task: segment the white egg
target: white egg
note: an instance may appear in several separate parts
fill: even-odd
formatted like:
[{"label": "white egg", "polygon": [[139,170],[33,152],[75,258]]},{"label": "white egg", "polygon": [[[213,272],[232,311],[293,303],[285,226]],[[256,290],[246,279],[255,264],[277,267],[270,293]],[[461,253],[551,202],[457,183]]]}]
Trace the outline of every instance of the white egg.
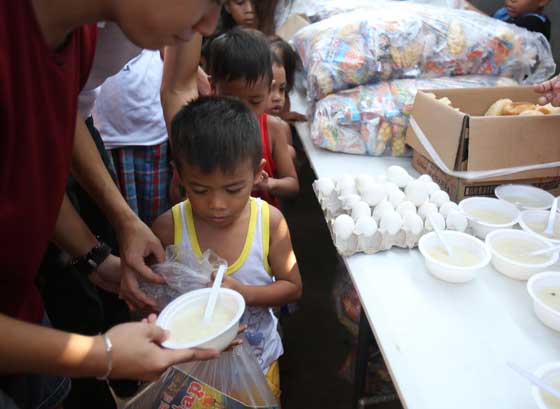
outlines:
[{"label": "white egg", "polygon": [[352,206],[351,213],[353,220],[357,220],[363,217],[370,217],[371,215],[371,210],[368,204],[367,203],[363,201],[359,201]]},{"label": "white egg", "polygon": [[340,195],[354,194],[357,193],[355,184],[355,180],[353,176],[349,175],[342,175],[336,182],[336,188]]},{"label": "white egg", "polygon": [[389,212],[394,211],[394,209],[391,203],[385,199],[379,203],[375,208],[373,212],[373,217],[377,219],[378,220],[380,220],[385,213]]},{"label": "white egg", "polygon": [[373,217],[366,216],[360,218],[356,221],[355,226],[354,233],[358,235],[362,235],[366,237],[370,237],[374,235],[377,231],[378,227],[377,223]]},{"label": "white egg", "polygon": [[397,184],[390,182],[388,182],[384,184],[385,191],[386,191],[388,195],[395,191],[400,191],[400,189]]},{"label": "white egg", "polygon": [[344,195],[339,197],[340,202],[341,200],[342,208],[345,210],[351,210],[353,206],[361,200],[360,196],[356,194],[351,194],[347,195]]},{"label": "white egg", "polygon": [[436,191],[430,194],[430,201],[435,204],[438,208],[444,204],[445,203],[450,201],[449,195],[445,192],[440,190],[441,191]]},{"label": "white egg", "polygon": [[330,195],[334,190],[335,186],[334,182],[332,178],[321,178],[316,181],[316,186],[319,193],[322,197],[326,197]]},{"label": "white egg", "polygon": [[430,202],[426,202],[420,206],[418,210],[418,215],[424,220],[427,218],[428,214],[437,213],[438,213],[438,209],[436,205]]},{"label": "white egg", "polygon": [[458,205],[455,203],[450,201],[445,203],[439,208],[439,212],[445,219],[453,210],[458,210]]},{"label": "white egg", "polygon": [[336,237],[345,240],[349,238],[352,234],[354,230],[354,220],[348,215],[344,214],[338,216],[334,221],[333,229]]},{"label": "white egg", "polygon": [[373,184],[361,193],[362,200],[363,200],[371,206],[376,206],[386,198],[387,194],[383,185],[381,184]]},{"label": "white egg", "polygon": [[412,202],[408,201],[403,201],[397,206],[396,210],[403,218],[407,213],[411,213],[416,214],[416,207]]},{"label": "white egg", "polygon": [[391,166],[387,169],[386,174],[387,178],[389,181],[398,185],[409,176],[407,171],[403,168],[399,166]]},{"label": "white egg", "polygon": [[395,209],[400,203],[402,203],[405,199],[405,193],[400,190],[393,190],[389,195],[389,200]]},{"label": "white egg", "polygon": [[457,210],[452,210],[448,215],[446,219],[447,228],[450,230],[455,230],[460,232],[464,232],[468,226],[468,220],[466,216],[461,212]]},{"label": "white egg", "polygon": [[412,202],[416,206],[420,206],[428,200],[429,196],[428,188],[426,184],[422,182],[415,180],[407,185],[405,191],[407,199]]},{"label": "white egg", "polygon": [[432,176],[426,175],[428,174],[424,174],[417,178],[419,179],[416,179],[425,183],[429,183],[433,181],[431,177]]},{"label": "white egg", "polygon": [[353,185],[345,185],[341,187],[340,187],[338,191],[340,195],[345,196],[358,194],[358,192],[355,186]]},{"label": "white egg", "polygon": [[431,194],[440,190],[441,190],[440,186],[437,183],[433,182],[430,182],[426,183],[427,188],[429,193]]},{"label": "white egg", "polygon": [[424,227],[424,223],[420,216],[414,213],[407,213],[403,218],[403,229],[414,234],[418,234],[422,231]]},{"label": "white egg", "polygon": [[444,230],[446,226],[445,221],[445,219],[438,213],[433,213],[429,215],[431,216],[426,218],[425,223],[425,228],[428,232],[433,230],[433,224],[441,230]]},{"label": "white egg", "polygon": [[388,211],[382,216],[380,224],[380,230],[389,234],[392,235],[396,234],[401,228],[403,222],[401,216],[397,212],[393,211]]},{"label": "white egg", "polygon": [[366,174],[361,174],[356,177],[355,181],[355,185],[357,189],[358,193],[362,193],[370,187],[376,183],[376,181],[374,177]]}]

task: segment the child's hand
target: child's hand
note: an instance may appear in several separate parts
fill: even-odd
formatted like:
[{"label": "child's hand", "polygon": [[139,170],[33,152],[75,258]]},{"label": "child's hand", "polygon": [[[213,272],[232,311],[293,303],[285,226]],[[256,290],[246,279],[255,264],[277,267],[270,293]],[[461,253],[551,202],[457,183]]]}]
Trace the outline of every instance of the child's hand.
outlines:
[{"label": "child's hand", "polygon": [[233,278],[228,276],[224,276],[222,283],[222,287],[224,288],[228,288],[236,291],[242,294],[242,290],[243,286],[242,283],[237,280]]},{"label": "child's hand", "polygon": [[540,105],[545,105],[550,103],[554,106],[560,106],[560,75],[542,83],[534,86],[535,93],[536,92],[544,95],[540,97],[538,101]]},{"label": "child's hand", "polygon": [[260,177],[262,179],[255,185],[256,190],[258,190],[262,192],[267,192],[270,190],[270,186],[269,181],[270,181],[270,177],[267,172],[263,170]]}]

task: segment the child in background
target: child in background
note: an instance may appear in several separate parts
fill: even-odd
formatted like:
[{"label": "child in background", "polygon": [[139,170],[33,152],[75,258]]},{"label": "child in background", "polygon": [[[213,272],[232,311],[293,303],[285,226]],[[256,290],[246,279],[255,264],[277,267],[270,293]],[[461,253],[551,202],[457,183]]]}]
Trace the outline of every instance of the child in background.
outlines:
[{"label": "child in background", "polygon": [[119,73],[107,79],[100,89],[93,112],[94,121],[112,160],[119,188],[129,205],[148,226],[161,214],[170,207],[168,192],[171,176],[168,154],[167,132],[160,101],[160,93],[163,65],[159,51],[144,50],[141,54],[128,63]]},{"label": "child in background", "polygon": [[278,203],[276,198],[285,198],[295,196],[299,191],[299,182],[289,149],[289,131],[280,119],[266,114],[265,110],[269,99],[269,95],[272,82],[272,72],[271,53],[265,36],[258,31],[235,28],[213,40],[209,46],[208,67],[213,93],[217,95],[237,97],[247,104],[257,116],[260,125],[263,150],[263,158],[266,162],[259,181],[255,186],[256,194],[273,204]]},{"label": "child in background", "polygon": [[237,26],[254,29],[258,28],[259,20],[256,11],[256,6],[254,2],[256,0],[227,0],[222,8],[221,17],[221,32],[227,31]]},{"label": "child in background", "polygon": [[269,44],[274,56],[278,57],[273,60],[273,73],[281,77],[282,75],[278,69],[274,70],[274,65],[282,65],[284,69],[283,75],[286,83],[285,90],[284,103],[281,112],[277,113],[277,109],[268,113],[275,115],[290,123],[308,120],[305,116],[298,113],[290,111],[290,105],[289,94],[294,88],[296,71],[302,68],[301,60],[293,48],[279,36],[274,35],[268,37]]},{"label": "child in background", "polygon": [[249,326],[245,334],[278,402],[280,393],[278,358],[283,354],[282,342],[277,330],[277,321],[270,307],[295,301],[302,296],[302,284],[286,221],[279,210],[260,199],[249,197],[264,165],[262,158],[260,132],[258,122],[248,107],[237,99],[218,97],[202,97],[181,109],[172,122],[171,136],[174,169],[187,191],[187,200],[175,206],[156,220],[152,228],[164,246],[175,244],[199,256],[209,248],[228,261],[229,266],[222,286],[234,289],[243,295],[248,306],[240,322]]},{"label": "child in background", "polygon": [[[525,28],[530,31],[542,33],[550,42],[551,22],[547,16],[543,14],[544,8],[551,0],[506,0],[504,7],[500,8],[493,16],[494,18]],[[465,8],[485,14],[467,1]]]}]

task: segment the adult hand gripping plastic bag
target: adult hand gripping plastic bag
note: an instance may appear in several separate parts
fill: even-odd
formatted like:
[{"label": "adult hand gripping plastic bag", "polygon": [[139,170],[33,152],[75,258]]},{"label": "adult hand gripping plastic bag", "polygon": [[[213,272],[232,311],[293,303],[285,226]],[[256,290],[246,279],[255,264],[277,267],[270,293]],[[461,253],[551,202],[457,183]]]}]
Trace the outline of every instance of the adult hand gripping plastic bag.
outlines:
[{"label": "adult hand gripping plastic bag", "polygon": [[245,342],[230,351],[223,352],[218,359],[210,361],[186,363],[172,367],[164,373],[158,381],[152,383],[125,405],[124,409],[169,409],[173,408],[182,409],[240,409],[259,408],[276,409],[280,407],[276,401],[268,385],[265,377],[248,344]]},{"label": "adult hand gripping plastic bag", "polygon": [[508,77],[525,84],[542,82],[554,74],[555,66],[549,43],[543,35],[474,12],[403,2],[387,2],[383,6],[377,5],[354,12],[341,14],[306,27],[297,32],[292,40],[303,61],[307,84],[308,97],[312,100],[318,100],[334,92],[361,85],[402,78],[429,78],[471,75],[488,75]]},{"label": "adult hand gripping plastic bag", "polygon": [[417,89],[464,88],[490,86],[513,86],[518,84],[514,81],[506,78],[481,76],[460,76],[460,77],[426,79],[405,79],[383,82],[373,85],[362,86],[330,95],[317,102],[313,121],[311,127],[311,139],[319,147],[333,151],[374,156],[405,156],[410,153],[405,144],[405,137]]}]

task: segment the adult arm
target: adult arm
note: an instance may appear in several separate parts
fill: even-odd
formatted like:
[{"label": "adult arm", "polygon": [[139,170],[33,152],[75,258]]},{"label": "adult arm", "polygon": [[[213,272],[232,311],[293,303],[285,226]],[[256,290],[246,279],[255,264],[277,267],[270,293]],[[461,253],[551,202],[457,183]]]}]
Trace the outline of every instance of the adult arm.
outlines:
[{"label": "adult arm", "polygon": [[173,118],[183,105],[198,97],[198,83],[201,82],[201,89],[202,93],[209,93],[209,85],[204,87],[204,78],[207,82],[206,76],[199,66],[202,38],[200,34],[196,34],[188,43],[183,43],[178,45],[166,47],[164,51],[164,63],[163,74],[160,93],[162,108],[168,131],[170,133],[171,122]]},{"label": "adult arm", "polygon": [[146,264],[145,258],[151,256],[160,262],[164,260],[165,254],[160,242],[151,231],[138,217],[132,210],[122,196],[107,170],[83,120],[78,113],[76,124],[76,129],[71,172],[80,184],[96,202],[116,231],[120,250],[122,269],[121,294],[128,302],[131,307],[141,309],[147,305],[155,307],[155,302],[146,296],[138,287],[137,274],[150,281],[163,283],[162,277],[153,272]]},{"label": "adult arm", "polygon": [[[80,217],[74,208],[67,196],[65,195],[57,220],[52,241],[61,249],[67,253],[72,257],[79,257],[87,254],[97,243],[97,239],[91,232],[88,227]],[[119,257],[110,254],[89,277],[94,284],[108,291],[118,293],[120,288],[121,274],[120,268],[121,266]]]},{"label": "adult arm", "polygon": [[[108,369],[108,358],[104,342],[101,336],[92,337],[64,332],[16,320],[0,314],[0,330],[9,336],[0,336],[0,374],[19,373],[42,373],[75,377],[92,377],[105,375]],[[218,352],[211,350],[166,350],[157,345],[166,339],[167,333],[152,323],[145,322],[121,324],[106,332],[113,346],[112,355],[113,368],[109,377],[116,379],[156,380],[169,366],[182,362],[215,358]]]}]

